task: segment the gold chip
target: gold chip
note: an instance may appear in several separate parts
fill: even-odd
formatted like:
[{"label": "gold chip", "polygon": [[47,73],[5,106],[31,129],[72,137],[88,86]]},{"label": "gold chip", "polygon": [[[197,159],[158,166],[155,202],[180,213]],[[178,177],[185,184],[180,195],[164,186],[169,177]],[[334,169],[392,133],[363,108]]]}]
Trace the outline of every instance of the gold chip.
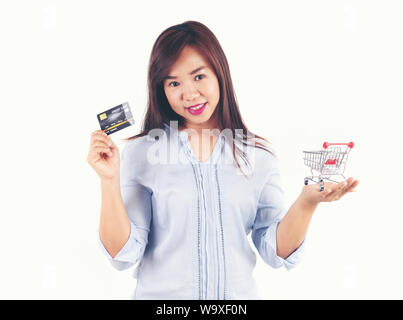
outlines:
[{"label": "gold chip", "polygon": [[101,121],[102,120],[103,120],[107,118],[107,117],[106,113],[104,113],[99,116]]}]

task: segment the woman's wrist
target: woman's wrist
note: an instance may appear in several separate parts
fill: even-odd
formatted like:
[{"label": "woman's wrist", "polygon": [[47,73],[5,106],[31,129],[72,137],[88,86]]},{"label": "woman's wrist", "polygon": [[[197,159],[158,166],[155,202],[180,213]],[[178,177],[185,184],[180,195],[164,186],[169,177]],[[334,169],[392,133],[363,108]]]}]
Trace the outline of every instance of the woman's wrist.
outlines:
[{"label": "woman's wrist", "polygon": [[308,198],[302,194],[297,198],[297,202],[298,202],[300,207],[305,211],[309,211],[307,212],[313,211],[315,210],[319,203],[320,202],[316,202],[310,199],[306,199]]},{"label": "woman's wrist", "polygon": [[101,179],[101,188],[104,189],[120,189],[120,178],[118,177],[114,178],[110,178],[106,179],[106,178]]}]

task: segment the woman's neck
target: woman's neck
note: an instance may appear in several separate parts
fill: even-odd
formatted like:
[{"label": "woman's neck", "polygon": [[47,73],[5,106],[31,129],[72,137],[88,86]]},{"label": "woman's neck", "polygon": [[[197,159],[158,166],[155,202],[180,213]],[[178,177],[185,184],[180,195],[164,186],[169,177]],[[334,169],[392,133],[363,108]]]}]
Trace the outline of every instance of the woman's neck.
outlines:
[{"label": "woman's neck", "polygon": [[217,130],[221,131],[221,129],[218,121],[214,121],[213,119],[209,119],[211,120],[207,122],[209,123],[194,124],[190,124],[186,123],[184,127],[179,127],[179,131],[183,130],[189,133],[190,132],[195,133],[195,132],[200,136],[204,135],[203,134],[203,130],[204,130],[204,134],[212,131],[216,132]]}]

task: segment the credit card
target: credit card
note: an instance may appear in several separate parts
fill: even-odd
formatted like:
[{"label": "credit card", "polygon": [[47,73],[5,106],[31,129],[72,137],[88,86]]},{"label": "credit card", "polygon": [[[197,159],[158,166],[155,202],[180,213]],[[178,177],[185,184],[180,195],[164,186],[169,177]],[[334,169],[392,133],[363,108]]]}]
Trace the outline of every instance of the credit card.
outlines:
[{"label": "credit card", "polygon": [[107,110],[97,115],[97,116],[101,129],[108,135],[118,131],[134,124],[134,120],[128,103],[126,102]]}]

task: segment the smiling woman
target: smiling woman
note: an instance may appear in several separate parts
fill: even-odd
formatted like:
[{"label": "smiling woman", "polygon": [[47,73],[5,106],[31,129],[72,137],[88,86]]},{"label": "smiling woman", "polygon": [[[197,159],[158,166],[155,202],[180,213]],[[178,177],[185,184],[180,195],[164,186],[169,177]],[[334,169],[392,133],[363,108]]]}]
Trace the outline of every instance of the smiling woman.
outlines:
[{"label": "smiling woman", "polygon": [[[176,76],[168,75],[164,81],[164,89],[168,102],[174,111],[185,119],[187,128],[197,129],[206,128],[213,129],[218,126],[217,115],[212,116],[217,107],[220,96],[220,90],[218,80],[214,72],[205,59],[198,51],[190,46],[186,46],[183,50],[178,59],[172,67],[170,73]],[[175,78],[175,82],[170,80]]]},{"label": "smiling woman", "polygon": [[[138,282],[133,299],[259,299],[257,287],[252,274],[257,259],[248,239],[249,233],[263,261],[274,268],[285,267],[288,271],[300,261],[310,220],[319,202],[338,200],[359,183],[350,178],[345,185],[325,184],[323,193],[314,185],[305,185],[300,195],[287,212],[277,159],[263,138],[250,134],[242,120],[236,100],[226,57],[214,34],[203,24],[191,20],[169,28],[158,37],[151,54],[148,73],[149,100],[141,134],[129,138],[123,150],[120,165],[118,150],[111,139],[99,132],[93,134],[88,161],[101,177],[102,203],[99,237],[102,249],[114,267],[121,271],[138,263],[134,275]],[[241,152],[252,165],[246,176],[234,154],[243,145],[248,145]],[[158,157],[182,160],[172,162],[150,161],[150,149]],[[203,140],[205,130],[215,146],[205,147]],[[192,131],[203,142],[196,145],[190,135]],[[161,133],[156,140],[155,131]],[[107,154],[102,159],[99,154]]]},{"label": "smiling woman", "polygon": [[[150,59],[148,73],[148,107],[140,134],[125,139],[130,140],[149,134],[152,129],[159,128],[164,129],[164,124],[168,124],[172,121],[177,122],[179,130],[189,133],[194,152],[201,151],[200,159],[206,159],[213,151],[215,140],[213,134],[211,139],[202,134],[202,129],[231,130],[233,139],[228,139],[234,159],[239,169],[243,172],[242,163],[250,168],[250,162],[242,147],[254,146],[272,153],[267,140],[249,130],[243,122],[235,96],[229,66],[224,52],[219,42],[213,33],[204,25],[195,21],[189,21],[170,27],[161,33],[153,46]],[[210,146],[202,146],[203,135]],[[192,140],[193,135],[198,136]],[[239,143],[235,143],[236,138]]]}]

